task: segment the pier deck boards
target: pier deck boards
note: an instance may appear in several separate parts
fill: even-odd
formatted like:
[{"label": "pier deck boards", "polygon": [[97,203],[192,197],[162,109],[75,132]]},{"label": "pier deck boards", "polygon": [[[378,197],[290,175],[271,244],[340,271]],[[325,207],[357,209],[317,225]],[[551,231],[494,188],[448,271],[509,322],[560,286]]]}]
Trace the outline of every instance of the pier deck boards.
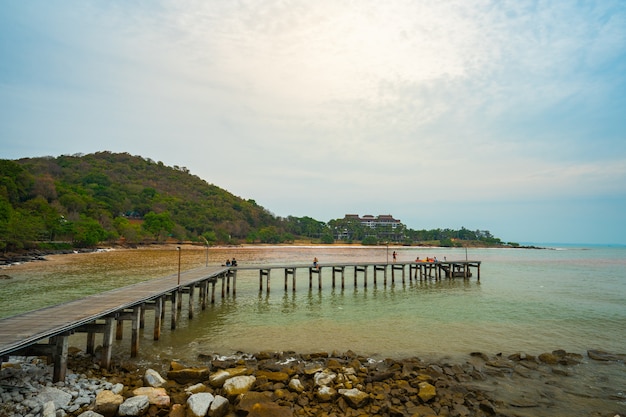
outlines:
[{"label": "pier deck boards", "polygon": [[[6,318],[0,320],[0,357],[45,338],[54,336],[91,322],[107,315],[165,295],[174,291],[178,288],[178,277],[176,273],[162,278],[146,281],[129,286],[105,292],[62,304]],[[222,267],[210,267],[180,273],[181,286],[187,285],[217,276],[229,269]]]},{"label": "pier deck boards", "polygon": [[[477,268],[477,281],[480,281],[480,261],[465,261],[410,262],[320,263],[315,267],[312,263],[289,265],[282,264],[226,266],[209,266],[150,280],[76,300],[6,318],[0,320],[0,362],[12,355],[27,355],[48,356],[54,363],[53,381],[64,381],[67,364],[68,336],[75,332],[87,332],[87,353],[93,353],[96,333],[103,333],[101,366],[106,368],[110,366],[113,335],[118,339],[123,338],[123,320],[132,321],[131,357],[137,356],[139,347],[139,329],[144,327],[144,314],[146,310],[154,310],[154,339],[158,340],[164,314],[165,302],[169,299],[171,303],[171,328],[176,329],[177,316],[182,306],[182,293],[188,294],[188,317],[193,318],[193,306],[194,292],[197,286],[202,309],[206,307],[209,285],[212,285],[211,302],[214,302],[215,284],[221,279],[221,297],[231,293],[231,277],[233,298],[236,293],[236,276],[238,270],[259,270],[260,291],[263,291],[263,279],[266,278],[266,291],[270,292],[270,275],[272,270],[284,269],[284,289],[288,290],[288,278],[291,274],[293,292],[296,290],[296,269],[308,270],[309,289],[312,289],[313,276],[317,274],[319,290],[322,289],[322,272],[328,268],[332,271],[332,287],[336,286],[336,272],[341,275],[341,287],[344,288],[346,268],[353,268],[355,289],[358,284],[358,273],[362,274],[364,288],[368,285],[368,269],[373,269],[373,284],[377,286],[377,273],[384,273],[384,285],[387,285],[387,270],[391,269],[391,279],[393,284],[396,271],[400,271],[404,284],[408,265],[410,279],[436,279],[461,277],[466,279],[471,276],[470,268]],[[47,338],[49,343],[39,343]]]}]

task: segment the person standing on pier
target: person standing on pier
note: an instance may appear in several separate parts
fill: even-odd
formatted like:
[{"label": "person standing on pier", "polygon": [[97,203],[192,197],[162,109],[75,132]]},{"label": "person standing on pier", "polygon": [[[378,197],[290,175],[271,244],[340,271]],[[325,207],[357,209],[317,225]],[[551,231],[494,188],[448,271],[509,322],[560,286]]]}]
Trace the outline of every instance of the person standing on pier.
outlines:
[{"label": "person standing on pier", "polygon": [[318,267],[318,258],[316,257],[314,257],[313,264],[316,269],[320,269]]},{"label": "person standing on pier", "polygon": [[393,262],[396,262],[397,254],[395,250],[392,255],[393,257]]}]

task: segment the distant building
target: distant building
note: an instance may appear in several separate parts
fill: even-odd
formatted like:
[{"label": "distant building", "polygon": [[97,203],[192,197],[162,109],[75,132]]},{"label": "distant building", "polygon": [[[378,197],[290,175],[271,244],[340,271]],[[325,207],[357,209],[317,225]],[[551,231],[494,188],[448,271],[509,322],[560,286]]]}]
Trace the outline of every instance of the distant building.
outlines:
[{"label": "distant building", "polygon": [[393,216],[389,214],[385,215],[380,215],[376,216],[370,215],[365,215],[361,217],[357,214],[346,214],[344,218],[346,220],[354,220],[359,221],[362,225],[367,226],[371,228],[375,228],[381,226],[389,226],[393,229],[401,225],[401,221],[393,218]]}]

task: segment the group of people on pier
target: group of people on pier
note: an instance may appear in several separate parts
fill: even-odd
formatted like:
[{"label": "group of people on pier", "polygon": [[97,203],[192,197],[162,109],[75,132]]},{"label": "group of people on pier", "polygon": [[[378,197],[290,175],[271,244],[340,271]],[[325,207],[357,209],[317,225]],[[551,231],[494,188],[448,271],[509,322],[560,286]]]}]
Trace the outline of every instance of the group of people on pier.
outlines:
[{"label": "group of people on pier", "polygon": [[237,266],[237,262],[234,256],[231,261],[227,259],[225,263],[225,266],[231,266],[235,267]]}]

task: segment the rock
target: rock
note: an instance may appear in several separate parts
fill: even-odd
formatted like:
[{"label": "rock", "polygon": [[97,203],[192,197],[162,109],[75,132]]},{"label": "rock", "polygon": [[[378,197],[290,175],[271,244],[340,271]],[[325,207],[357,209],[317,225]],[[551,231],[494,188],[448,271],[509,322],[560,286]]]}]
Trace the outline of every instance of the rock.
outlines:
[{"label": "rock", "polygon": [[370,395],[355,388],[352,389],[341,389],[338,391],[341,396],[354,408],[360,408],[364,406],[370,399]]},{"label": "rock", "polygon": [[202,392],[206,392],[207,390],[207,386],[202,383],[199,383],[185,388],[185,392],[189,395]]},{"label": "rock", "polygon": [[289,375],[287,373],[283,372],[274,372],[262,370],[260,370],[256,372],[256,377],[260,379],[263,378],[267,378],[267,380],[274,382],[285,382],[289,379]]},{"label": "rock", "polygon": [[258,403],[253,406],[248,414],[248,417],[293,417],[293,412],[290,408],[286,407],[273,403]]},{"label": "rock", "polygon": [[324,370],[321,372],[316,373],[314,377],[315,383],[318,386],[322,386],[331,384],[333,381],[337,376],[338,375],[328,370]]},{"label": "rock", "polygon": [[588,350],[587,353],[590,359],[601,361],[622,361],[626,360],[626,354],[614,354],[603,351],[597,350]]},{"label": "rock", "polygon": [[56,410],[55,405],[53,401],[48,401],[43,405],[42,416],[43,417],[56,417]]},{"label": "rock", "polygon": [[228,397],[233,397],[238,395],[249,391],[252,387],[256,381],[256,376],[241,375],[243,376],[237,376],[227,379],[223,386],[224,391]]},{"label": "rock", "polygon": [[149,407],[149,401],[147,395],[139,395],[127,399],[119,406],[118,413],[119,416],[139,416],[145,412]]},{"label": "rock", "polygon": [[170,398],[165,389],[163,388],[144,387],[140,387],[133,390],[133,395],[136,396],[143,395],[147,395],[149,403],[161,407],[168,407],[170,404]]},{"label": "rock", "polygon": [[104,417],[103,415],[91,410],[90,410],[80,414],[78,417]]},{"label": "rock", "polygon": [[62,409],[66,408],[72,399],[72,395],[57,388],[51,387],[46,387],[39,393],[38,399],[42,405],[50,401],[53,402],[56,409]]},{"label": "rock", "polygon": [[230,403],[227,398],[217,395],[212,402],[208,412],[208,417],[221,417],[225,416],[228,412]]},{"label": "rock", "polygon": [[199,393],[193,394],[187,399],[187,404],[190,416],[195,417],[204,417],[206,416],[211,405],[214,400],[214,396],[209,393]]},{"label": "rock", "polygon": [[104,390],[97,394],[94,407],[94,411],[101,414],[105,417],[113,417],[117,412],[119,407],[123,402],[123,398],[120,394],[115,394],[109,390]]},{"label": "rock", "polygon": [[259,403],[263,403],[272,402],[271,394],[259,392],[248,392],[240,395],[237,402],[236,407],[237,414],[241,415],[245,415],[249,413],[254,405]]},{"label": "rock", "polygon": [[170,410],[169,417],[186,417],[186,412],[185,407],[181,404],[173,404]]},{"label": "rock", "polygon": [[558,364],[560,359],[559,357],[552,353],[541,353],[538,358],[541,362],[546,364],[553,365]]},{"label": "rock", "polygon": [[422,382],[418,383],[419,391],[418,395],[422,401],[427,402],[436,396],[436,388],[432,385],[426,382]]},{"label": "rock", "polygon": [[292,391],[300,393],[304,391],[305,389],[303,385],[299,379],[298,378],[295,378],[291,379],[288,385],[289,389],[293,390]]},{"label": "rock", "polygon": [[244,367],[240,367],[236,368],[231,368],[217,371],[209,376],[209,382],[212,387],[217,388],[222,387],[226,380],[233,377],[243,375],[248,373],[248,369]]},{"label": "rock", "polygon": [[170,370],[167,375],[167,378],[173,380],[182,385],[192,383],[197,383],[202,382],[208,380],[210,376],[210,372],[208,368],[204,367],[202,368],[187,368],[175,370]]},{"label": "rock", "polygon": [[326,385],[319,387],[318,391],[316,392],[316,396],[320,401],[324,402],[328,402],[332,400],[333,400],[337,393],[337,391],[331,387],[325,386]]},{"label": "rock", "polygon": [[162,387],[167,381],[156,371],[152,369],[147,369],[144,375],[144,381],[148,386],[153,387]]}]

